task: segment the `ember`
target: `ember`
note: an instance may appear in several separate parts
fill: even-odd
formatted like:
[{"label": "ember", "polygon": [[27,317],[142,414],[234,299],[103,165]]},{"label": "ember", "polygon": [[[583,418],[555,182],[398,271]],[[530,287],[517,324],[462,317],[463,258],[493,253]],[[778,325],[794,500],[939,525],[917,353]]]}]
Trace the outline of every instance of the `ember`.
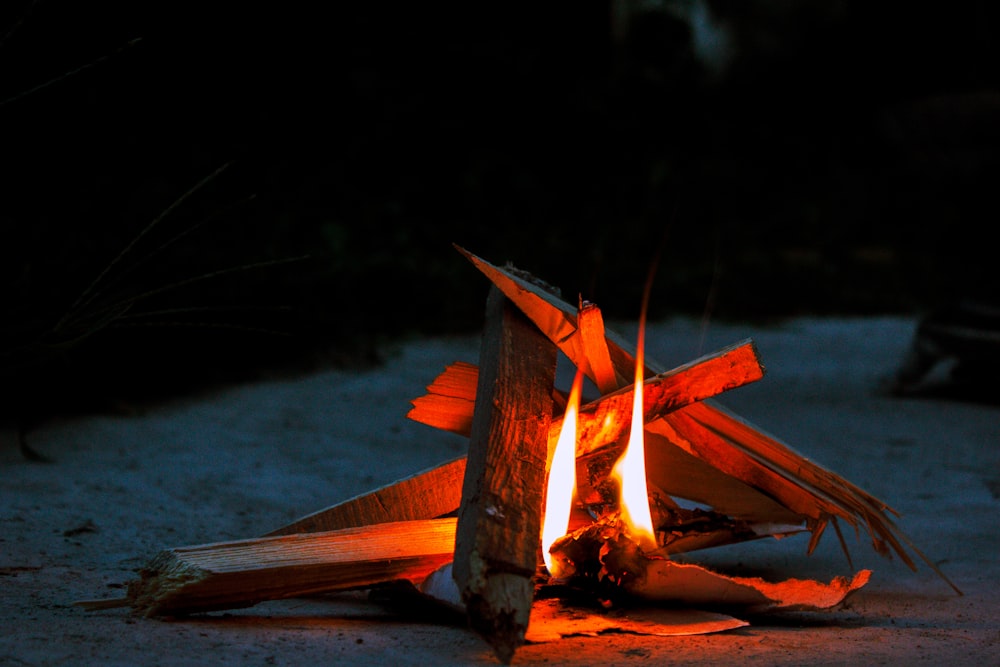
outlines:
[{"label": "ember", "polygon": [[[919,558],[958,591],[894,524],[888,505],[711,402],[716,395],[764,376],[752,342],[740,343],[665,373],[644,360],[641,336],[635,353],[605,328],[598,308],[583,301],[575,308],[522,272],[500,268],[459,249],[492,282],[478,367],[457,362],[443,371],[413,403],[410,419],[470,438],[469,455],[307,516],[261,538],[170,549],[159,554],[129,586],[127,598],[79,603],[90,609],[126,606],[143,615],[175,615],[252,605],[262,601],[336,591],[368,589],[402,581],[461,610],[505,663],[524,641],[548,641],[557,626],[581,633],[581,614],[595,628],[608,626],[600,607],[573,613],[573,622],[560,625],[560,608],[549,604],[553,592],[581,592],[606,602],[625,598],[759,610],[832,609],[870,579],[866,570],[827,583],[793,580],[774,582],[727,576],[670,559],[670,555],[719,545],[808,531],[810,553],[829,524],[847,550],[837,521],[867,532],[877,553],[897,556],[913,570]],[[672,619],[677,633],[714,632],[746,624],[742,621],[692,608],[691,615]],[[557,350],[579,369],[568,398],[553,385]],[[632,621],[653,634],[671,634],[661,611]],[[580,406],[582,376],[592,380],[602,396]],[[608,479],[619,460],[625,477],[619,486]]]}]

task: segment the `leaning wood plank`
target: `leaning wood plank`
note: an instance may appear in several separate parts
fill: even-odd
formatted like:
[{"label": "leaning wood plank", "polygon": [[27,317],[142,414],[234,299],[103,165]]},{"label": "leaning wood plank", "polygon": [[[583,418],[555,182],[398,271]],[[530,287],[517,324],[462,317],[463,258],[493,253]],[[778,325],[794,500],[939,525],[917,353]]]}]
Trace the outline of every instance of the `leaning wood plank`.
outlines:
[{"label": "leaning wood plank", "polygon": [[[649,423],[670,412],[762,378],[764,371],[752,341],[742,341],[671,370],[651,377],[643,382],[644,422]],[[439,385],[448,386],[451,394],[446,397],[433,392],[413,401],[415,407],[407,415],[410,419],[447,431],[468,435],[464,425],[472,423],[470,410],[475,398],[475,366],[464,364],[456,373],[455,366],[450,366],[430,385],[429,390]],[[579,454],[587,453],[617,440],[628,430],[634,387],[630,384],[580,407],[578,419]],[[562,428],[562,417],[554,419],[550,428],[550,439],[555,440]]]},{"label": "leaning wood plank", "polygon": [[159,553],[140,573],[140,579],[129,584],[126,599],[106,601],[86,601],[77,604],[89,609],[101,609],[116,606],[131,606],[135,613],[148,616],[171,616],[251,606],[259,602],[343,590],[362,589],[394,581],[407,580],[416,584],[453,557],[456,519],[446,519],[397,522],[325,532],[261,538],[175,548]]},{"label": "leaning wood plank", "polygon": [[[894,550],[911,568],[914,562],[905,549],[906,545],[956,591],[961,592],[929,558],[919,551],[887,515],[888,505],[866,494],[858,494],[859,489],[834,473],[810,461],[784,443],[759,431],[745,422],[741,422],[748,430],[737,428],[732,415],[707,401],[669,413],[654,424],[667,424],[664,435],[673,445],[684,446],[671,437],[683,429],[688,432],[683,438],[692,443],[700,441],[702,435],[711,433],[711,429],[696,420],[684,417],[688,411],[698,411],[719,430],[731,433],[726,439],[730,445],[722,457],[729,462],[732,474],[766,495],[777,496],[792,489],[798,506],[803,507],[816,539],[830,520],[839,517],[856,527],[863,526],[873,538],[876,550],[884,555]],[[540,295],[530,283],[508,271],[499,268],[463,249],[458,248],[473,264],[508,296],[576,364],[589,370],[589,363],[581,359],[582,347],[575,322],[576,314],[569,304],[549,294]],[[625,376],[634,366],[634,355],[627,351],[629,346],[608,332],[609,353],[617,372]],[[784,457],[800,463],[789,467],[779,465],[776,459]],[[647,358],[646,373],[656,373],[655,365]],[[802,470],[814,478],[814,482],[803,479]],[[697,456],[705,455],[705,450],[690,449]],[[706,461],[715,466],[719,459]]]},{"label": "leaning wood plank", "polygon": [[466,458],[460,457],[398,481],[391,484],[305,516],[271,532],[267,536],[326,531],[388,522],[439,518],[453,512],[458,508],[461,498],[461,487],[465,472]]},{"label": "leaning wood plank", "polygon": [[455,542],[454,577],[465,604],[470,625],[490,643],[500,660],[509,663],[527,631],[534,590],[532,578],[537,566],[545,471],[557,355],[556,347],[494,287],[488,296],[475,407]]}]

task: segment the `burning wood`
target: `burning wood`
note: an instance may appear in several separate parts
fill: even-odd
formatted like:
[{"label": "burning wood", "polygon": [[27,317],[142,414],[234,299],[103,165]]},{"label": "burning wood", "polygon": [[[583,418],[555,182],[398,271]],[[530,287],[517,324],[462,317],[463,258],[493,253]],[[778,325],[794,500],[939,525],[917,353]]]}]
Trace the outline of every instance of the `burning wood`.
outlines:
[{"label": "burning wood", "polygon": [[[702,501],[719,511],[741,517],[769,521],[768,514],[775,509],[774,499],[789,512],[798,515],[812,533],[811,551],[827,525],[832,522],[839,535],[836,519],[841,519],[857,529],[867,528],[876,552],[884,555],[897,554],[911,569],[917,569],[907,547],[947,582],[956,592],[960,592],[931,560],[924,555],[897,527],[887,513],[896,514],[888,505],[832,472],[802,456],[785,444],[755,428],[724,409],[705,400],[674,411],[646,425],[647,431],[662,436],[664,443],[678,448],[710,465],[722,475],[742,482],[752,492],[740,494],[741,500],[750,504],[744,507],[729,507],[725,497],[715,498],[711,485],[697,495],[710,497]],[[501,269],[458,247],[464,255],[527,315],[572,362],[591,376],[592,370],[577,324],[577,314],[572,306],[551,294],[538,289],[512,272]],[[626,378],[635,364],[635,355],[628,352],[628,346],[608,331],[606,337],[610,357],[618,374]],[[647,366],[646,373],[657,373],[657,369]],[[701,502],[699,497],[684,496]]]},{"label": "burning wood", "polygon": [[713,512],[700,510],[674,510],[659,508],[657,522],[661,538],[660,547],[652,551],[643,550],[629,537],[618,513],[607,514],[595,523],[565,536],[552,545],[553,562],[557,564],[551,581],[570,583],[603,599],[613,601],[634,597],[665,602],[746,608],[750,611],[822,610],[838,605],[849,595],[868,582],[871,572],[863,569],[850,580],[838,577],[828,584],[792,579],[780,582],[768,582],[758,578],[731,577],[694,564],[682,564],[669,560],[668,555],[685,549],[684,540],[698,542],[706,537],[717,544],[726,542],[718,537],[728,533],[732,541],[755,539],[762,536],[750,526]]},{"label": "burning wood", "polygon": [[[446,368],[413,403],[410,419],[471,438],[468,455],[309,515],[258,539],[179,548],[161,552],[129,587],[127,599],[81,602],[89,609],[124,606],[150,616],[249,606],[259,601],[374,586],[402,580],[465,611],[471,624],[507,663],[523,641],[548,641],[568,628],[597,632],[611,621],[605,611],[572,611],[543,598],[571,586],[602,599],[639,599],[696,605],[725,603],[753,610],[829,609],[869,581],[868,570],[825,583],[790,579],[780,583],[724,575],[669,559],[673,553],[810,530],[809,552],[832,523],[846,552],[837,520],[869,533],[877,553],[898,556],[914,570],[916,556],[949,581],[896,527],[886,504],[712,402],[716,395],[763,377],[754,345],[747,340],[667,372],[643,360],[641,340],[635,352],[605,328],[599,308],[584,301],[573,307],[523,273],[498,267],[458,248],[492,282],[478,366],[459,362]],[[652,534],[644,543],[636,539],[621,498],[625,482],[612,480],[612,471],[629,447],[625,436],[643,438],[640,504],[649,505]],[[570,515],[563,536],[541,543],[546,474],[571,478]],[[745,624],[737,619],[694,612],[650,630],[648,618],[633,623],[618,619],[618,628],[657,634],[712,632]],[[561,351],[598,389],[602,396],[581,406],[577,382],[568,397],[554,387],[556,352]],[[558,470],[552,457],[565,427],[575,426],[576,450]],[[541,564],[543,549],[551,559],[548,568]]]}]

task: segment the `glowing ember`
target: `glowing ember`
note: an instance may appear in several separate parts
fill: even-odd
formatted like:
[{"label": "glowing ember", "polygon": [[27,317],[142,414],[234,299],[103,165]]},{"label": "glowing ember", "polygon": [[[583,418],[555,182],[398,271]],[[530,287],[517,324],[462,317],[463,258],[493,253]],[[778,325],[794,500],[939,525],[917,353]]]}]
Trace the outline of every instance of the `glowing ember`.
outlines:
[{"label": "glowing ember", "polygon": [[577,417],[582,389],[583,373],[578,369],[574,379],[564,416],[562,427],[553,456],[549,472],[542,537],[542,551],[545,564],[550,573],[554,572],[552,557],[549,551],[552,544],[567,533],[574,495],[576,490],[576,447]]},{"label": "glowing ember", "polygon": [[645,318],[640,324],[637,347],[634,396],[629,441],[624,453],[615,465],[612,474],[620,482],[620,496],[619,509],[630,536],[636,542],[644,549],[656,549],[657,543],[649,506],[646,478],[644,446],[643,395],[643,376],[644,362],[643,355]]}]

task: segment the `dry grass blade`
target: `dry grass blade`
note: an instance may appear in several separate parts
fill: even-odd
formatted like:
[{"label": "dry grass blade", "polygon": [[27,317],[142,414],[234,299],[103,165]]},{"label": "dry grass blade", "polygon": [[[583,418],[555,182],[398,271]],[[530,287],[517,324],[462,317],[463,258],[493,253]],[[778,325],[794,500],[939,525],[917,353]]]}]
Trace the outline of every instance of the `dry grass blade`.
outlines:
[{"label": "dry grass blade", "polygon": [[166,218],[192,196],[216,178],[228,168],[231,163],[227,163],[218,168],[176,199],[140,231],[104,268],[97,276],[82,292],[67,312],[55,325],[54,330],[58,330],[62,328],[93,301],[101,293],[99,287],[106,277],[126,256],[130,254],[134,247]]},{"label": "dry grass blade", "polygon": [[[103,64],[133,47],[140,42],[142,38],[133,38],[114,51],[87,63],[74,68],[33,87],[22,91],[0,101],[0,107],[13,103],[88,70]],[[3,42],[23,23],[24,17],[4,35]]]}]

